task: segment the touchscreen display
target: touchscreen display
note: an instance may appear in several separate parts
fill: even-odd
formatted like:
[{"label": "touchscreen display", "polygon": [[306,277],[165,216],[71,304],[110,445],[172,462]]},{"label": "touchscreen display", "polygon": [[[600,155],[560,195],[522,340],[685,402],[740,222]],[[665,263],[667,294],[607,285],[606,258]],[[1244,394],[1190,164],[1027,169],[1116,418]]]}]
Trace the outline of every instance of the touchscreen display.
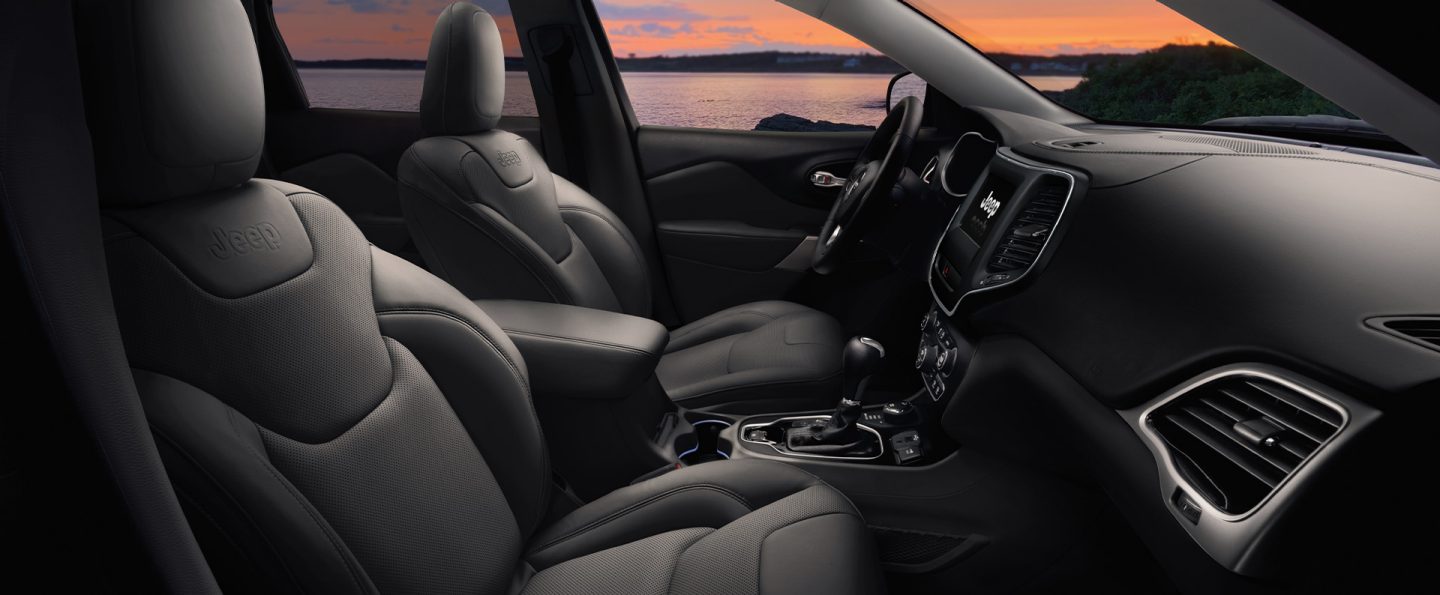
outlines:
[{"label": "touchscreen display", "polygon": [[982,186],[961,218],[960,228],[977,243],[983,243],[991,230],[992,224],[1012,198],[1015,189],[1014,185],[992,174]]}]

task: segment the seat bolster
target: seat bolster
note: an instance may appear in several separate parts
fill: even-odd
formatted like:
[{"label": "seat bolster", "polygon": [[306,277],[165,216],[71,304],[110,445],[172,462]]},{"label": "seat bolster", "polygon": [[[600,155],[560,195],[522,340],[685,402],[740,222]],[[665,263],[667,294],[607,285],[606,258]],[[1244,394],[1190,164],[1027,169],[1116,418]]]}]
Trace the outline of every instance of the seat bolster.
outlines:
[{"label": "seat bolster", "polygon": [[792,302],[776,300],[768,300],[739,305],[716,312],[672,331],[667,352],[679,351],[724,337],[751,331],[786,315],[813,311],[809,308]]},{"label": "seat bolster", "polygon": [[[860,517],[846,514],[827,514],[809,518],[777,529],[768,535],[762,543],[759,566],[760,594],[775,594],[813,592],[829,595],[870,594],[883,593],[885,589],[884,579],[874,562],[878,557],[874,538]],[[825,548],[817,548],[815,544],[825,544]]]},{"label": "seat bolster", "polygon": [[648,264],[637,240],[617,215],[602,203],[581,188],[559,176],[554,176],[557,203],[564,222],[587,248],[619,302],[622,313],[649,318],[652,314],[652,291]]},{"label": "seat bolster", "polygon": [[302,494],[271,464],[256,424],[203,390],[170,377],[136,369],[134,377],[162,458],[191,524],[202,537],[202,549],[224,585],[248,585],[267,592],[325,593],[374,593],[375,587],[331,526]]},{"label": "seat bolster", "polygon": [[496,477],[516,517],[523,537],[538,527],[548,504],[550,466],[541,429],[530,398],[529,373],[521,354],[502,329],[478,307],[445,282],[405,260],[372,247],[373,288],[381,332],[405,345],[432,377],[481,452]]},{"label": "seat bolster", "polygon": [[536,534],[525,560],[538,571],[568,560],[670,531],[698,527],[718,528],[776,501],[822,483],[812,475],[796,467],[779,462],[756,460],[739,460],[687,467],[614,491],[580,508]]},{"label": "seat bolster", "polygon": [[[450,137],[436,137],[419,140],[403,154],[398,166],[399,197],[408,227],[428,267],[465,294],[474,298],[499,297],[571,303],[576,300],[554,257],[524,229],[490,204],[481,201],[465,174],[464,158],[475,154],[475,148],[462,139]],[[572,250],[569,233],[556,213],[553,235],[563,234],[564,248],[555,247],[558,255],[568,255]]]}]

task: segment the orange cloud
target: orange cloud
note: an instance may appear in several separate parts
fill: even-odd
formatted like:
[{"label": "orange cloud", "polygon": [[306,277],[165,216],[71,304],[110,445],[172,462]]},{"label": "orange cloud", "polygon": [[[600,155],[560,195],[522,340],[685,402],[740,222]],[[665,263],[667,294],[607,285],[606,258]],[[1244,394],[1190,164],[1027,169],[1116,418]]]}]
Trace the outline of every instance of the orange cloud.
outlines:
[{"label": "orange cloud", "polygon": [[[914,4],[984,51],[1032,54],[1064,54],[1094,52],[1138,52],[1169,43],[1225,42],[1220,38],[1152,0],[910,0]],[[767,50],[843,52],[874,52],[871,48],[847,34],[772,0],[594,0],[612,48],[617,56],[704,54]],[[372,58],[424,59],[436,15],[450,0],[275,0],[276,18],[293,56],[301,60]],[[477,0],[496,15],[509,56],[521,55],[506,0]]]}]

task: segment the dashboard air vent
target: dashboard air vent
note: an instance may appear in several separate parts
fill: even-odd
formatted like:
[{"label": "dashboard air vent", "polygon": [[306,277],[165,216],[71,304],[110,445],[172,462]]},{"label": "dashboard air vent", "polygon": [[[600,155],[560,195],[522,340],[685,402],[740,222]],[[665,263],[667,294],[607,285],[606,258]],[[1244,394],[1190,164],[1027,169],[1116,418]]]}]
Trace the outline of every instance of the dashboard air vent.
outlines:
[{"label": "dashboard air vent", "polygon": [[1440,351],[1440,316],[1413,316],[1409,317],[1390,317],[1374,318],[1366,321],[1371,327],[1430,349]]},{"label": "dashboard air vent", "polygon": [[1341,428],[1346,418],[1339,410],[1308,395],[1266,377],[1242,373],[1213,379],[1178,395],[1151,412],[1145,420],[1160,438],[1176,470],[1207,502],[1226,514],[1242,514],[1258,506]]},{"label": "dashboard air vent", "polygon": [[988,263],[988,270],[993,273],[1025,270],[1035,263],[1049,235],[1053,230],[1063,209],[1069,187],[1068,182],[1056,177],[1044,177],[1038,191],[1012,223]]}]

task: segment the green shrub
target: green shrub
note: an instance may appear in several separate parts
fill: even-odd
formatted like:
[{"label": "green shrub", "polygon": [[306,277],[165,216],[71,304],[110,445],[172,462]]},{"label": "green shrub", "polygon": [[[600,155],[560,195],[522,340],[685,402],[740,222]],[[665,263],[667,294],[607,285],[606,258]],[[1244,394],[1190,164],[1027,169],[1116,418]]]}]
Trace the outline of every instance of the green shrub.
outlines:
[{"label": "green shrub", "polygon": [[1121,63],[1113,60],[1090,69],[1083,80],[1073,89],[1049,93],[1054,99],[1078,112],[1100,120],[1193,124],[1230,116],[1303,115],[1321,114],[1350,117],[1354,116],[1280,72],[1237,48],[1212,43],[1205,45],[1168,45],[1144,53],[1132,60]]}]

